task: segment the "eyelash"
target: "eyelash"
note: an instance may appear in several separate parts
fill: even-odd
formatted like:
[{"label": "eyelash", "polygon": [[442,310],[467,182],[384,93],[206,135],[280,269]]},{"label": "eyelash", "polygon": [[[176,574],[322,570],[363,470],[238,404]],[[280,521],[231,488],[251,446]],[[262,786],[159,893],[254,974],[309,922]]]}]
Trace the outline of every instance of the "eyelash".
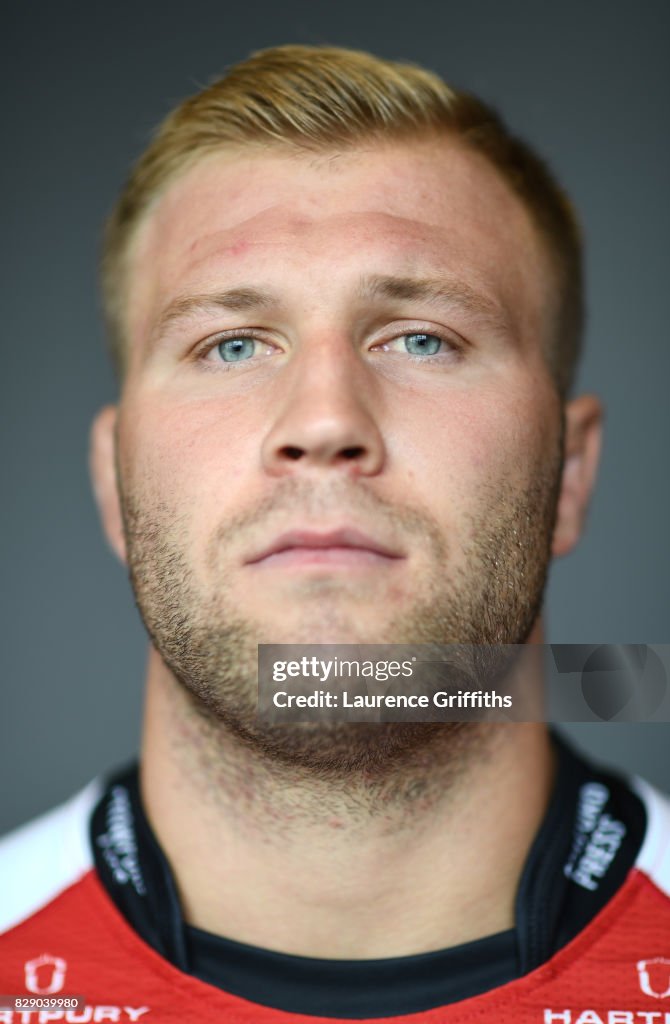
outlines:
[{"label": "eyelash", "polygon": [[[442,362],[446,356],[451,356],[454,360],[459,360],[463,357],[466,344],[463,339],[460,343],[451,336],[432,330],[427,330],[418,328],[404,331],[385,341],[377,343],[369,351],[373,352],[404,338],[420,335],[438,339],[442,344],[446,346],[448,351],[427,355],[419,355],[407,352],[401,354],[413,362],[422,363]],[[195,358],[197,362],[205,363],[209,354],[226,341],[235,339],[256,341],[269,346],[279,348],[257,334],[252,330],[246,329],[219,334],[205,342],[195,353]],[[234,362],[226,363],[222,358],[217,365],[233,367]],[[239,360],[243,363],[250,360]]]},{"label": "eyelash", "polygon": [[[240,330],[217,335],[213,338],[205,342],[203,346],[196,351],[195,355],[196,361],[205,361],[206,357],[224,342],[238,339],[243,340],[250,340],[261,343],[270,347],[279,348],[250,330]],[[219,360],[221,364],[226,365],[223,360]]]},{"label": "eyelash", "polygon": [[421,363],[434,362],[443,362],[446,357],[450,357],[455,360],[461,360],[465,346],[464,342],[458,343],[452,336],[431,330],[415,329],[402,332],[387,341],[375,346],[372,351],[377,348],[383,348],[397,341],[414,336],[423,336],[439,340],[446,349],[433,354],[422,355],[408,352],[397,352],[413,362]]}]

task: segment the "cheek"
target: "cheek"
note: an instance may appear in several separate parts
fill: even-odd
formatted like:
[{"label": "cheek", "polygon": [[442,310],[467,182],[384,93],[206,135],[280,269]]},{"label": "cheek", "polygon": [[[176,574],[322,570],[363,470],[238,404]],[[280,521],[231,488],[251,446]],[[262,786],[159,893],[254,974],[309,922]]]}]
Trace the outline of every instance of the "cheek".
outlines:
[{"label": "cheek", "polygon": [[477,393],[450,393],[426,406],[425,396],[417,396],[416,403],[403,402],[402,418],[396,420],[394,432],[398,457],[405,461],[407,477],[414,492],[430,506],[445,505],[444,512],[460,508],[465,512],[472,507],[474,496],[485,491],[490,495],[492,488],[515,485],[522,489],[533,477],[539,462],[554,448],[557,427],[536,394],[527,389],[509,387],[504,392],[480,389]]},{"label": "cheek", "polygon": [[234,497],[252,466],[257,464],[257,438],[242,426],[246,421],[243,416],[229,414],[219,401],[169,403],[153,401],[144,395],[125,411],[120,424],[120,440],[126,479],[131,481],[133,489],[175,510],[214,505],[214,511],[219,514],[228,497]]}]

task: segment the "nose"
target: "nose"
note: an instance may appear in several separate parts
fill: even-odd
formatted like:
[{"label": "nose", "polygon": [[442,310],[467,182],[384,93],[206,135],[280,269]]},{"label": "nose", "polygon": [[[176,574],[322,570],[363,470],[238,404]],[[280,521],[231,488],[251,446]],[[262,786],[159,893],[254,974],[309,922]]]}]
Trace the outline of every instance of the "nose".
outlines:
[{"label": "nose", "polygon": [[373,476],[381,471],[385,458],[385,445],[372,407],[374,402],[374,385],[370,371],[344,338],[338,342],[325,342],[297,355],[276,384],[281,389],[277,401],[278,410],[264,439],[262,450],[262,461],[266,471],[277,476],[296,474],[315,469],[334,469],[355,476]]}]

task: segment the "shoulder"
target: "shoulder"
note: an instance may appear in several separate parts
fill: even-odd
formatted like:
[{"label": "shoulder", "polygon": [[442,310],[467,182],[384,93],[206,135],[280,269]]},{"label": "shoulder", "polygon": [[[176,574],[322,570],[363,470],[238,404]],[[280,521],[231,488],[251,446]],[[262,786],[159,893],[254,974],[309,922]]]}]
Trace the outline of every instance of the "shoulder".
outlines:
[{"label": "shoulder", "polygon": [[18,924],[45,906],[85,874],[94,865],[89,838],[89,819],[93,808],[101,796],[104,783],[96,779],[64,803],[0,839],[0,934]]},{"label": "shoulder", "polygon": [[635,777],[630,780],[631,788],[637,793],[645,808],[647,821],[643,842],[638,854],[635,865],[661,892],[670,898],[670,797],[642,779]]}]

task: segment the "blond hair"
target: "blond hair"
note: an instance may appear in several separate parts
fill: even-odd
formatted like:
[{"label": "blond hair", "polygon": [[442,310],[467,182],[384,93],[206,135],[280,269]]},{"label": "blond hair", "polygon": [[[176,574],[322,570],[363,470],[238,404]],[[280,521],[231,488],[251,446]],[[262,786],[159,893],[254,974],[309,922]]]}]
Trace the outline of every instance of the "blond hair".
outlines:
[{"label": "blond hair", "polygon": [[385,60],[363,52],[340,48],[285,45],[257,52],[178,106],[167,116],[133,169],[108,220],[104,236],[102,270],[103,299],[113,358],[120,373],[124,373],[126,348],[123,308],[129,265],[129,246],[138,226],[152,204],[180,174],[207,153],[224,148],[282,147],[311,153],[340,149],[378,140],[402,140],[434,133],[447,133],[486,157],[523,202],[546,243],[558,282],[559,310],[552,345],[546,355],[559,393],[564,396],[570,388],[581,344],[583,313],[582,257],[579,227],[571,205],[544,162],[524,142],[512,135],[498,115],[476,96],[452,89],[435,74],[408,63]]}]

